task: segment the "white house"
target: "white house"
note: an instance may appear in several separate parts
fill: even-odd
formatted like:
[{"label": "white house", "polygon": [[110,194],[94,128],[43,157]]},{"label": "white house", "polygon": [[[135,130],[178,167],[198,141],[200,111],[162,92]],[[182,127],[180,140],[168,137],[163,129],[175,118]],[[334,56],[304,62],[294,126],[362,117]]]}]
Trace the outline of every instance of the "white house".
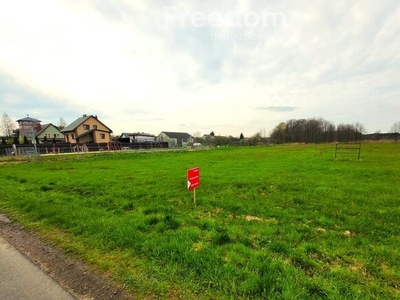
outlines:
[{"label": "white house", "polygon": [[156,137],[153,135],[147,133],[141,132],[143,133],[138,132],[136,133],[122,133],[120,137],[119,136],[119,141],[124,142],[134,143],[151,142],[155,141]]},{"label": "white house", "polygon": [[186,147],[193,144],[194,138],[190,134],[183,132],[170,132],[162,131],[157,137],[157,141],[164,142],[168,142],[170,148],[171,147]]}]

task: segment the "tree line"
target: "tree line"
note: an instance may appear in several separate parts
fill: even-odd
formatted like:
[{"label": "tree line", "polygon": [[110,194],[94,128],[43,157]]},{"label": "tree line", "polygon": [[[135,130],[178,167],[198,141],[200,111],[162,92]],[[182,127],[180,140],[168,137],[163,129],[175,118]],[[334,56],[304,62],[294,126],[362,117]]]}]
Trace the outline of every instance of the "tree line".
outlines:
[{"label": "tree line", "polygon": [[237,145],[242,146],[253,146],[271,143],[330,143],[337,142],[342,143],[361,142],[364,136],[369,136],[375,140],[379,140],[380,137],[390,139],[398,140],[400,136],[400,122],[395,122],[391,128],[390,133],[382,134],[379,130],[373,134],[366,135],[366,129],[364,125],[358,122],[352,124],[348,123],[341,123],[336,126],[332,122],[322,118],[312,118],[308,119],[291,119],[286,122],[279,123],[270,133],[269,137],[266,137],[265,129],[258,132],[250,137],[246,138],[241,133],[239,138],[231,136],[219,136],[211,132],[211,134],[200,137],[199,134],[194,134],[195,141],[209,146],[222,146],[226,145],[231,146]]},{"label": "tree line", "polygon": [[277,143],[323,143],[340,142],[344,143],[361,141],[362,136],[366,131],[364,125],[358,122],[354,124],[348,124],[342,123],[336,126],[331,122],[322,118],[312,118],[308,119],[291,119],[286,122],[279,123],[272,131],[270,137],[272,142]]}]

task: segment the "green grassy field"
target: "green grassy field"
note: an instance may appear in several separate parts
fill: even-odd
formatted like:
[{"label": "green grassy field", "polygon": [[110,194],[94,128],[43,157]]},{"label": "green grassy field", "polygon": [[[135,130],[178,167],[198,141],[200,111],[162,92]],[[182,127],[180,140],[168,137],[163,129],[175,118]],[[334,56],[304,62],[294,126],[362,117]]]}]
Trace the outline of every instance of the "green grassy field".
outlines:
[{"label": "green grassy field", "polygon": [[[44,157],[26,162],[8,162],[0,164],[0,211],[7,213],[13,219],[38,232],[66,251],[85,260],[110,275],[140,298],[229,299],[245,298],[276,299],[392,299],[400,297],[400,144],[363,144],[361,162],[354,156],[340,156],[334,161],[334,145],[300,145],[221,149],[191,152],[117,153]],[[196,193],[197,205],[193,205],[193,193],[186,190],[186,170],[196,166],[200,167],[201,184]]]}]

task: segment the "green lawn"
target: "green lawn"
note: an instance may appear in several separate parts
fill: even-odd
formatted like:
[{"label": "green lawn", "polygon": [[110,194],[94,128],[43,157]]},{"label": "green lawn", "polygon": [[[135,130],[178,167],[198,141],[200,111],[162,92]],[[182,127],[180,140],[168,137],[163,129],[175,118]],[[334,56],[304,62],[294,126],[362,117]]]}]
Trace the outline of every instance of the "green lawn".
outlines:
[{"label": "green lawn", "polygon": [[[116,153],[44,157],[26,162],[9,162],[0,164],[0,211],[7,213],[11,218],[38,232],[68,252],[85,260],[126,286],[139,298],[234,299],[240,298],[281,299],[392,299],[400,297],[400,144],[362,144],[361,162],[354,156],[340,156],[334,161],[334,145],[298,145],[224,149],[190,152]],[[200,167],[201,184],[196,193],[197,205],[193,205],[193,193],[186,190],[186,169]]]}]

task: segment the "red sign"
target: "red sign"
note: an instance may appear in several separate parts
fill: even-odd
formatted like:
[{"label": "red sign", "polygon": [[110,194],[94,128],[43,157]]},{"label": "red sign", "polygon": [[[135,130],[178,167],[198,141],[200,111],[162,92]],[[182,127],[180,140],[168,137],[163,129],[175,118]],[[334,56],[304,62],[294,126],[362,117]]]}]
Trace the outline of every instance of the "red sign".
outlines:
[{"label": "red sign", "polygon": [[189,169],[187,172],[187,180],[188,190],[191,190],[195,189],[199,186],[200,180],[200,175],[199,168],[197,167],[195,168]]}]

